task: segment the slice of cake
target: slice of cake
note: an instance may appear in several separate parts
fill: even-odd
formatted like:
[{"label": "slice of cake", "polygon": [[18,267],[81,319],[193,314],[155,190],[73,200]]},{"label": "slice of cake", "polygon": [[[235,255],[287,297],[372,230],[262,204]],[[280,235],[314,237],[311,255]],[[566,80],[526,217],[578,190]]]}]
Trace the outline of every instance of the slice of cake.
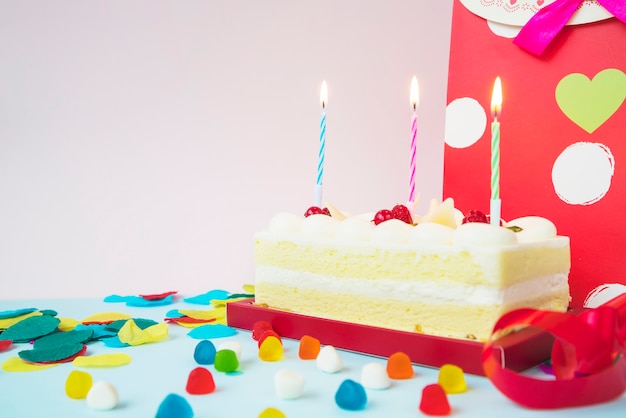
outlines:
[{"label": "slice of cake", "polygon": [[433,205],[428,214],[414,223],[403,214],[381,211],[375,215],[353,216],[314,214],[308,216],[280,213],[273,218],[268,228],[255,235],[255,303],[276,309],[348,322],[454,338],[487,339],[497,319],[505,312],[522,307],[550,310],[566,311],[570,299],[568,281],[570,266],[569,238],[557,235],[555,226],[551,221],[538,217],[526,217],[513,220],[500,227],[481,222],[475,213],[464,219],[480,221],[463,223],[451,200],[447,200],[441,205]]}]

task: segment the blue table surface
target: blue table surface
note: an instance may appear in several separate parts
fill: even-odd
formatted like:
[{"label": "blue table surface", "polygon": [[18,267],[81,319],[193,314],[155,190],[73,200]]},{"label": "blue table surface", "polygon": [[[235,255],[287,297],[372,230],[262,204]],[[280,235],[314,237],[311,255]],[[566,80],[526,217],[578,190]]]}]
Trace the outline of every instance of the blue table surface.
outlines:
[{"label": "blue table surface", "polygon": [[[334,401],[335,392],[345,379],[359,381],[362,367],[369,362],[386,363],[385,359],[339,350],[344,366],[343,370],[332,375],[318,370],[315,360],[301,360],[298,356],[298,341],[285,339],[283,360],[265,363],[259,359],[257,344],[248,331],[239,330],[235,336],[213,339],[216,346],[227,341],[239,341],[243,347],[239,373],[232,375],[216,371],[212,365],[204,366],[213,374],[217,389],[208,395],[190,395],[185,390],[188,375],[198,364],[194,361],[193,352],[199,341],[188,336],[189,329],[176,325],[169,325],[169,337],[163,341],[125,348],[110,348],[99,342],[89,343],[87,354],[126,353],[132,357],[131,363],[121,367],[79,369],[69,362],[48,369],[31,372],[8,372],[0,369],[0,416],[9,418],[65,416],[70,417],[154,417],[162,400],[172,392],[187,398],[196,417],[256,417],[269,406],[279,409],[289,418],[324,417],[378,417],[387,416],[397,418],[426,416],[418,409],[424,386],[437,382],[438,370],[414,365],[415,376],[410,380],[393,380],[391,387],[385,390],[366,390],[368,399],[365,409],[358,411],[341,410]],[[595,406],[554,410],[532,410],[516,405],[497,390],[487,378],[466,374],[468,392],[448,396],[454,417],[568,417],[600,417],[622,415],[626,409],[626,397]],[[24,308],[54,309],[60,317],[81,319],[98,312],[123,312],[138,318],[149,318],[162,322],[170,309],[210,309],[206,306],[185,303],[179,299],[170,305],[145,308],[128,307],[123,303],[107,303],[98,299],[52,299],[48,300],[0,300],[0,311]],[[70,399],[65,393],[65,381],[72,370],[87,371],[95,381],[107,381],[117,388],[120,400],[118,407],[109,411],[94,411],[88,407],[85,400]],[[304,392],[299,399],[284,400],[277,397],[273,384],[275,372],[285,369],[305,376]],[[24,344],[13,344],[9,350],[0,352],[0,364],[29,346]]]}]

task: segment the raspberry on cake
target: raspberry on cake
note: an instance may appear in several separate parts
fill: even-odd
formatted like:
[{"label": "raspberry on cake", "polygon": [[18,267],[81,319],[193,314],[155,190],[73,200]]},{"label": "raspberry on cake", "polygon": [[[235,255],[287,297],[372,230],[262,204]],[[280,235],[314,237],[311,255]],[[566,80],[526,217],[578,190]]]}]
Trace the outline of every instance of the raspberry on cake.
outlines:
[{"label": "raspberry on cake", "polygon": [[[523,307],[561,311],[566,311],[570,300],[568,278],[570,267],[569,237],[558,236],[554,224],[548,219],[532,216],[515,219],[498,226],[482,222],[482,217],[476,213],[470,214],[471,221],[463,223],[464,216],[455,207],[451,198],[441,203],[433,202],[426,216],[412,216],[411,222],[392,216],[377,223],[374,214],[335,217],[336,209],[331,209],[331,216],[324,214],[299,215],[279,213],[271,221],[269,227],[255,235],[255,303],[273,308],[313,316],[392,329],[456,338],[487,340],[497,319],[506,312]],[[404,211],[400,209],[396,211],[402,219]]]}]

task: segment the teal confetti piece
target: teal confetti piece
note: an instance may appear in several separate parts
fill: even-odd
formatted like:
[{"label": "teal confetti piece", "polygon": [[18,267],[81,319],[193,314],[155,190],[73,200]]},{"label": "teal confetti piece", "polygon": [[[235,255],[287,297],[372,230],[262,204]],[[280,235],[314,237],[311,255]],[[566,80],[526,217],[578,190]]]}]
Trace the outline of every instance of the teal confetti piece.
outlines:
[{"label": "teal confetti piece", "polygon": [[236,329],[222,324],[216,324],[214,325],[203,325],[195,328],[188,332],[188,334],[191,338],[198,339],[206,339],[228,337],[236,335],[237,333]]}]

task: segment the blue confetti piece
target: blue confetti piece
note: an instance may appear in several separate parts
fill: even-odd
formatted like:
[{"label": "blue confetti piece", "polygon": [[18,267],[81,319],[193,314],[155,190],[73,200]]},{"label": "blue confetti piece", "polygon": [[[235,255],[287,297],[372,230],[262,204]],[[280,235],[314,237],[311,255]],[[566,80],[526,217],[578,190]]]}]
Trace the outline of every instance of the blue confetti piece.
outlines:
[{"label": "blue confetti piece", "polygon": [[104,299],[104,302],[113,303],[115,303],[126,302],[127,296],[122,296],[113,294],[113,295],[106,296]]},{"label": "blue confetti piece", "polygon": [[126,305],[130,307],[147,307],[162,306],[172,304],[174,295],[170,295],[162,299],[154,300],[148,300],[138,296],[131,296],[127,297],[126,301]]},{"label": "blue confetti piece", "polygon": [[213,325],[203,325],[195,328],[188,332],[188,334],[191,338],[198,339],[204,339],[217,338],[228,337],[236,335],[237,333],[236,329],[222,324],[217,324]]},{"label": "blue confetti piece", "polygon": [[173,309],[169,311],[165,314],[166,319],[167,318],[180,318],[186,316],[182,314],[181,314],[178,309]]},{"label": "blue confetti piece", "polygon": [[187,298],[184,299],[185,302],[195,304],[208,305],[212,302],[210,301],[215,299],[220,300],[228,299],[231,293],[225,290],[215,289],[217,290],[212,290],[206,293]]},{"label": "blue confetti piece", "polygon": [[112,348],[121,348],[128,347],[131,345],[120,341],[119,337],[116,334],[115,336],[107,338],[105,338],[101,340],[105,345],[106,346]]},{"label": "blue confetti piece", "polygon": [[0,312],[0,319],[5,319],[17,317],[23,315],[37,311],[37,309],[35,308],[22,308],[24,309],[10,310]]}]

